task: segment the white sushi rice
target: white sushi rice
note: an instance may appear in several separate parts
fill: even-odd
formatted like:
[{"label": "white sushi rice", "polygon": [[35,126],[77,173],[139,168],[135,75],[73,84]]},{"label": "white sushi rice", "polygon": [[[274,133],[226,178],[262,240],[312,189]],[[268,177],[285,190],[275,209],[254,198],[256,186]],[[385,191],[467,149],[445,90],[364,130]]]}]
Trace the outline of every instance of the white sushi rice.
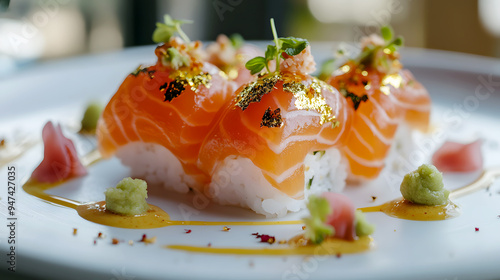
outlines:
[{"label": "white sushi rice", "polygon": [[168,190],[171,190],[182,193],[187,193],[191,187],[195,185],[195,180],[190,176],[186,175],[180,162],[168,149],[158,144],[139,142],[133,142],[119,148],[116,154],[123,164],[131,168],[131,176],[137,178],[141,178],[145,180],[150,184],[161,185]]},{"label": "white sushi rice", "polygon": [[415,169],[423,163],[429,163],[432,155],[437,148],[443,143],[444,139],[439,134],[425,133],[412,129],[406,124],[402,123],[399,126],[395,136],[393,144],[386,159],[391,171],[396,174],[403,175]]},{"label": "white sushi rice", "polygon": [[[229,156],[220,163],[213,172],[212,180],[207,189],[206,195],[216,202],[222,205],[233,205],[251,209],[257,213],[264,215],[269,218],[274,217],[281,217],[290,212],[297,212],[305,207],[305,202],[308,196],[326,191],[341,192],[345,186],[345,180],[347,176],[345,165],[342,161],[340,152],[336,149],[332,148],[325,151],[308,154],[304,161],[305,172],[304,191],[304,199],[295,199],[275,188],[266,180],[262,172],[250,159],[238,156]],[[131,168],[131,176],[144,179],[150,184],[161,185],[168,190],[183,193],[187,193],[191,187],[200,188],[195,186],[195,180],[184,173],[181,163],[169,150],[158,144],[138,142],[133,142],[122,147],[116,152],[123,164]]]},{"label": "white sushi rice", "polygon": [[[332,148],[325,151],[307,155],[304,161],[305,169],[304,195],[305,199],[294,199],[272,186],[265,178],[261,170],[253,164],[251,160],[247,158],[236,156],[229,156],[215,169],[209,189],[212,199],[218,203],[224,205],[234,205],[252,209],[257,213],[262,214],[269,218],[274,217],[281,217],[287,214],[287,212],[297,212],[305,207],[305,202],[308,196],[313,193],[320,193],[326,191],[331,191],[340,192],[345,186],[345,180],[347,176],[345,166],[342,162],[340,152],[336,149]],[[309,188],[309,183],[312,178],[312,180]]]}]

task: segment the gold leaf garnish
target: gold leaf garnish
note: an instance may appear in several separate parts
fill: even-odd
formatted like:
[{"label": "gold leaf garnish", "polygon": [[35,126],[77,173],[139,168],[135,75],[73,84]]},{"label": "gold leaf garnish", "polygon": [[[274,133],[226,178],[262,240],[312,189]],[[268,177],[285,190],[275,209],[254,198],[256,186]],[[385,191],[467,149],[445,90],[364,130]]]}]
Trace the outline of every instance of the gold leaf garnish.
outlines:
[{"label": "gold leaf garnish", "polygon": [[326,83],[315,78],[309,87],[306,87],[302,82],[296,81],[292,78],[285,79],[283,86],[283,91],[289,92],[293,94],[295,98],[295,107],[298,109],[313,110],[321,114],[320,121],[321,125],[330,121],[334,128],[340,124],[336,121],[336,117],[333,114],[333,109],[327,104],[325,99],[322,94],[322,87],[330,87]]},{"label": "gold leaf garnish", "polygon": [[270,107],[265,111],[265,112],[262,118],[261,127],[265,126],[270,128],[275,127],[281,127],[282,125],[282,119],[280,113],[280,108],[275,109],[277,110],[272,111]]},{"label": "gold leaf garnish", "polygon": [[243,111],[248,107],[250,103],[255,102],[260,102],[262,96],[270,92],[281,77],[281,75],[277,74],[272,74],[264,76],[258,78],[257,81],[251,83],[244,88],[238,95],[235,99],[236,106],[240,107]]},{"label": "gold leaf garnish", "polygon": [[391,85],[396,89],[400,87],[402,83],[402,78],[400,74],[398,73],[395,74],[387,75],[383,78],[382,83],[383,86]]},{"label": "gold leaf garnish", "polygon": [[199,86],[203,85],[207,88],[209,88],[211,84],[211,75],[207,73],[201,72],[196,73],[196,71],[190,72],[180,71],[176,71],[172,73],[171,72],[170,77],[175,79],[169,83],[166,83],[159,87],[161,92],[165,91],[165,101],[170,101],[174,98],[178,97],[184,90],[186,86],[190,86],[191,90],[196,92]]}]

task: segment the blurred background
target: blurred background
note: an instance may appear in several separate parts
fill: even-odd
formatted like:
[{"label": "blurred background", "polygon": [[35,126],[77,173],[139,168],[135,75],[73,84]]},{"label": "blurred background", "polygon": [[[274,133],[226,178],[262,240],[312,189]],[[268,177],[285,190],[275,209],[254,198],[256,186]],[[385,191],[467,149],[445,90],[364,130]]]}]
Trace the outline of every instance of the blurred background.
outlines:
[{"label": "blurred background", "polygon": [[405,46],[447,50],[500,58],[500,0],[442,0],[438,1],[426,0],[277,0],[270,1],[258,0],[79,0],[0,0],[0,73],[33,60],[50,60],[91,53],[114,51],[128,47],[152,44],[151,35],[157,21],[162,21],[163,15],[167,13],[178,19],[192,19],[195,23],[185,26],[184,30],[192,39],[205,40],[214,40],[219,33],[239,33],[247,40],[270,40],[272,36],[269,25],[269,17],[275,18],[280,36],[293,36],[306,38],[310,41],[338,41],[355,42],[365,34],[375,32],[383,25],[391,23],[396,33],[405,36]]}]

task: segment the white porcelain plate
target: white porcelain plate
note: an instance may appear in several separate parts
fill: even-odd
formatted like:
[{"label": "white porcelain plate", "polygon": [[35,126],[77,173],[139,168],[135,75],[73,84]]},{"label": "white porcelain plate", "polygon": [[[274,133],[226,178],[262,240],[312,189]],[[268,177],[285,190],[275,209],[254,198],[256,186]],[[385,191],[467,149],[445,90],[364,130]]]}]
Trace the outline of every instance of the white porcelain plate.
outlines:
[{"label": "white porcelain plate", "polygon": [[[16,166],[16,276],[35,277],[50,279],[322,279],[431,279],[500,278],[500,182],[493,182],[492,187],[455,200],[463,212],[459,217],[444,221],[426,222],[395,219],[380,213],[367,213],[367,219],[378,227],[373,235],[375,247],[366,253],[337,256],[310,256],[222,255],[195,253],[165,249],[163,245],[180,244],[200,246],[253,248],[275,246],[258,242],[251,234],[255,232],[273,235],[280,241],[302,232],[301,225],[231,226],[231,231],[223,231],[221,226],[174,226],[156,229],[138,230],[107,227],[81,219],[74,210],[49,204],[24,192],[19,185],[27,179],[42,157],[42,146],[38,143],[21,157],[0,169],[0,258],[1,278],[14,277],[7,270],[8,237],[11,233],[7,227],[7,166]],[[39,64],[0,79],[0,138],[32,137],[39,140],[43,124],[49,119],[70,127],[79,121],[87,101],[98,100],[105,103],[117,89],[124,77],[141,63],[152,63],[155,58],[153,45],[112,53]],[[408,160],[418,160],[418,150],[433,149],[446,138],[464,141],[482,138],[485,166],[500,166],[500,61],[492,59],[419,49],[404,49],[402,61],[428,89],[433,99],[433,123],[442,134],[431,136]],[[193,197],[152,191],[148,202],[163,208],[175,220],[234,221],[262,221],[262,217],[243,209],[210,205],[204,209],[193,211]],[[104,199],[103,191],[128,175],[128,170],[115,159],[99,161],[89,168],[89,175],[52,189],[50,193],[81,201],[98,201]],[[402,174],[387,171],[377,180],[369,184],[348,188],[346,192],[358,207],[371,206],[398,197],[398,189]],[[445,175],[446,188],[453,189],[473,181],[478,174]],[[312,47],[319,61],[329,56],[333,47],[317,44]],[[127,245],[128,240],[138,241],[143,234],[158,237],[155,244],[136,243]],[[287,215],[284,220],[299,220],[305,213]],[[125,241],[117,245],[110,244],[113,237]],[[94,241],[100,231],[105,237]],[[187,235],[184,229],[192,229]]]}]

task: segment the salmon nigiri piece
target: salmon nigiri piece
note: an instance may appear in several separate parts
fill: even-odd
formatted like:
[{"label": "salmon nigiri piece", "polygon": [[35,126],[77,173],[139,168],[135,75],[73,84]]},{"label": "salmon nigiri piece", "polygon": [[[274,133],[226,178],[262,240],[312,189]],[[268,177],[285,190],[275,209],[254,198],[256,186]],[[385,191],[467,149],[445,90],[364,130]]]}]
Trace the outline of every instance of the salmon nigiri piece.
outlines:
[{"label": "salmon nigiri piece", "polygon": [[[211,64],[204,62],[199,55],[201,46],[200,42],[186,43],[181,38],[173,37],[155,50],[159,60],[155,65],[137,70],[135,73],[128,75],[123,83],[107,105],[98,124],[97,133],[100,153],[106,158],[116,153],[126,165],[132,166],[133,176],[144,177],[151,183],[162,183],[168,188],[183,192],[187,192],[191,188],[201,189],[211,179],[197,167],[198,153],[201,143],[211,128],[220,111],[232,98],[235,86],[219,74],[220,70]],[[156,159],[161,162],[155,164]]]},{"label": "salmon nigiri piece", "polygon": [[329,181],[329,188],[335,188],[332,176],[344,183],[345,175],[329,176],[332,174],[305,176],[310,168],[308,160],[315,161],[325,160],[324,169],[333,173],[334,165],[340,165],[340,154],[334,149],[343,143],[350,125],[350,115],[345,98],[329,85],[312,77],[308,73],[314,71],[314,64],[309,47],[305,47],[302,51],[294,56],[279,52],[278,60],[283,59],[277,71],[260,74],[257,80],[239,88],[236,93],[236,97],[225,110],[201,147],[199,163],[201,168],[212,176],[212,181],[207,190],[212,199],[222,204],[237,205],[250,208],[256,212],[268,216],[281,216],[290,211],[299,211],[303,206],[305,192],[316,188],[315,184],[324,181]]},{"label": "salmon nigiri piece", "polygon": [[416,81],[408,70],[402,69],[398,59],[399,55],[396,49],[402,43],[396,39],[392,41],[383,39],[375,34],[362,39],[362,52],[358,58],[349,61],[334,72],[327,82],[339,90],[348,100],[355,111],[351,131],[346,143],[342,150],[349,163],[349,178],[353,181],[359,181],[376,178],[385,166],[385,162],[390,150],[399,126],[405,122],[410,128],[426,131],[429,125],[430,113],[430,97],[424,87]]},{"label": "salmon nigiri piece", "polygon": [[358,181],[362,179],[372,179],[377,177],[385,165],[385,160],[388,154],[392,144],[399,124],[402,117],[402,111],[397,109],[388,96],[381,92],[379,84],[380,80],[376,72],[372,70],[362,70],[355,64],[351,62],[343,66],[339,75],[335,75],[330,78],[328,82],[347,96],[347,100],[354,110],[352,126],[345,145],[341,149],[349,163],[350,179],[353,181]]}]

